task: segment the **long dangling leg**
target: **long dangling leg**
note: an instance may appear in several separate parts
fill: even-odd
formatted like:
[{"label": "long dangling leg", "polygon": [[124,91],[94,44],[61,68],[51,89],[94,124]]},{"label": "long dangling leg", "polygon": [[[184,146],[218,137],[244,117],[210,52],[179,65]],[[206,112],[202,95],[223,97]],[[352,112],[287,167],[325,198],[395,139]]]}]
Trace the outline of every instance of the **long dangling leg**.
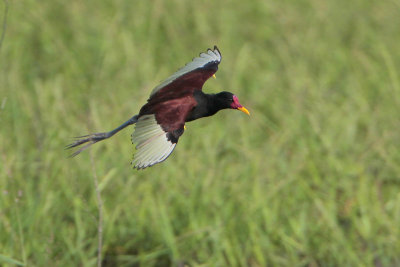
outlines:
[{"label": "long dangling leg", "polygon": [[83,136],[76,137],[77,139],[74,143],[70,144],[64,148],[69,149],[85,144],[84,146],[80,147],[77,151],[70,155],[70,157],[73,157],[77,155],[92,145],[98,142],[111,137],[118,132],[123,129],[130,125],[135,124],[138,120],[138,115],[135,115],[127,121],[122,124],[113,130],[108,132],[96,133],[91,134]]}]

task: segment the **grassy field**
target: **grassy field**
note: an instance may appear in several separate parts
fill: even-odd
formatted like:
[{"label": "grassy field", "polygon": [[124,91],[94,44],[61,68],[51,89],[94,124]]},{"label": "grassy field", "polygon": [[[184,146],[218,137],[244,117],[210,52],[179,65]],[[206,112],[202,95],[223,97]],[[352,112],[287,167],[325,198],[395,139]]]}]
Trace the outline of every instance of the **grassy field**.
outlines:
[{"label": "grassy field", "polygon": [[[8,0],[7,28],[0,52],[0,266],[94,266],[97,260],[99,211],[94,184],[97,175],[103,203],[103,266],[400,266],[400,3],[396,0],[374,1],[266,0],[136,1],[118,0],[112,1]],[[223,56],[216,80],[210,79],[203,88],[205,92],[233,91],[251,112],[251,118],[238,111],[222,111],[215,116],[190,123],[173,154],[163,163],[142,171],[133,170],[129,164],[134,150],[130,140],[132,127],[71,160],[64,148],[74,136],[113,129],[139,111],[154,86],[207,48],[217,44]],[[2,22],[6,1],[0,1],[0,14]]]}]

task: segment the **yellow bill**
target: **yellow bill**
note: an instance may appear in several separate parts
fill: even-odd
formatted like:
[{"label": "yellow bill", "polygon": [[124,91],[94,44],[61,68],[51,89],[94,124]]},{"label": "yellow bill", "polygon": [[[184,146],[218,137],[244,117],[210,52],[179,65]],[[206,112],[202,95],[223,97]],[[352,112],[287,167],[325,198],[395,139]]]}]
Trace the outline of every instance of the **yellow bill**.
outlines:
[{"label": "yellow bill", "polygon": [[245,113],[250,116],[250,112],[244,107],[241,107],[237,108],[237,109]]},{"label": "yellow bill", "polygon": [[212,77],[215,79],[216,79],[216,75],[214,73]]}]

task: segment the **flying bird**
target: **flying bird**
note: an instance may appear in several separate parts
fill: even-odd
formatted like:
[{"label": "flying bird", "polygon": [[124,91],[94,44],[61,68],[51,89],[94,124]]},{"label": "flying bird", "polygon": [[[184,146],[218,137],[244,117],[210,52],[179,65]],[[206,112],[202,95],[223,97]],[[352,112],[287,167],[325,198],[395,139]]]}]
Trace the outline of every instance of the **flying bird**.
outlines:
[{"label": "flying bird", "polygon": [[202,53],[161,83],[153,89],[147,102],[140,110],[138,114],[133,116],[127,121],[112,131],[87,135],[78,137],[76,141],[66,147],[67,149],[84,145],[70,156],[75,156],[93,144],[103,140],[109,138],[121,130],[130,125],[135,124],[135,129],[132,135],[132,143],[136,145],[136,151],[132,162],[133,168],[142,169],[152,166],[165,160],[173,151],[180,137],[184,132],[186,128],[185,123],[204,117],[213,115],[223,109],[236,109],[250,115],[249,111],[239,103],[238,96],[226,91],[215,94],[207,94],[202,91],[203,84],[211,77],[214,77],[222,58],[219,50],[215,45],[214,48]]}]

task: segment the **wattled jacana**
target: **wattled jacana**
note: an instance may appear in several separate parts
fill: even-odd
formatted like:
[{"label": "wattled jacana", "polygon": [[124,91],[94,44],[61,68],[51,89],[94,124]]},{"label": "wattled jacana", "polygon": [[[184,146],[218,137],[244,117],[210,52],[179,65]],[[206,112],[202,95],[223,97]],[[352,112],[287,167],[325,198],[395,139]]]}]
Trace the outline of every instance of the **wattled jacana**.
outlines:
[{"label": "wattled jacana", "polygon": [[222,57],[218,49],[215,45],[213,50],[209,48],[206,53],[202,53],[159,85],[154,88],[146,104],[140,109],[139,114],[135,115],[127,121],[115,129],[109,132],[97,133],[79,137],[75,142],[66,147],[71,148],[86,144],[70,156],[75,156],[93,144],[100,141],[108,138],[131,124],[136,124],[135,129],[132,135],[132,143],[136,145],[136,151],[132,163],[134,168],[142,169],[163,161],[171,154],[175,147],[180,136],[184,133],[185,127],[185,123],[196,119],[213,115],[220,110],[225,109],[236,109],[250,115],[248,110],[239,103],[237,96],[229,92],[221,92],[217,94],[206,94],[202,92],[202,87],[206,80],[215,75]]}]

